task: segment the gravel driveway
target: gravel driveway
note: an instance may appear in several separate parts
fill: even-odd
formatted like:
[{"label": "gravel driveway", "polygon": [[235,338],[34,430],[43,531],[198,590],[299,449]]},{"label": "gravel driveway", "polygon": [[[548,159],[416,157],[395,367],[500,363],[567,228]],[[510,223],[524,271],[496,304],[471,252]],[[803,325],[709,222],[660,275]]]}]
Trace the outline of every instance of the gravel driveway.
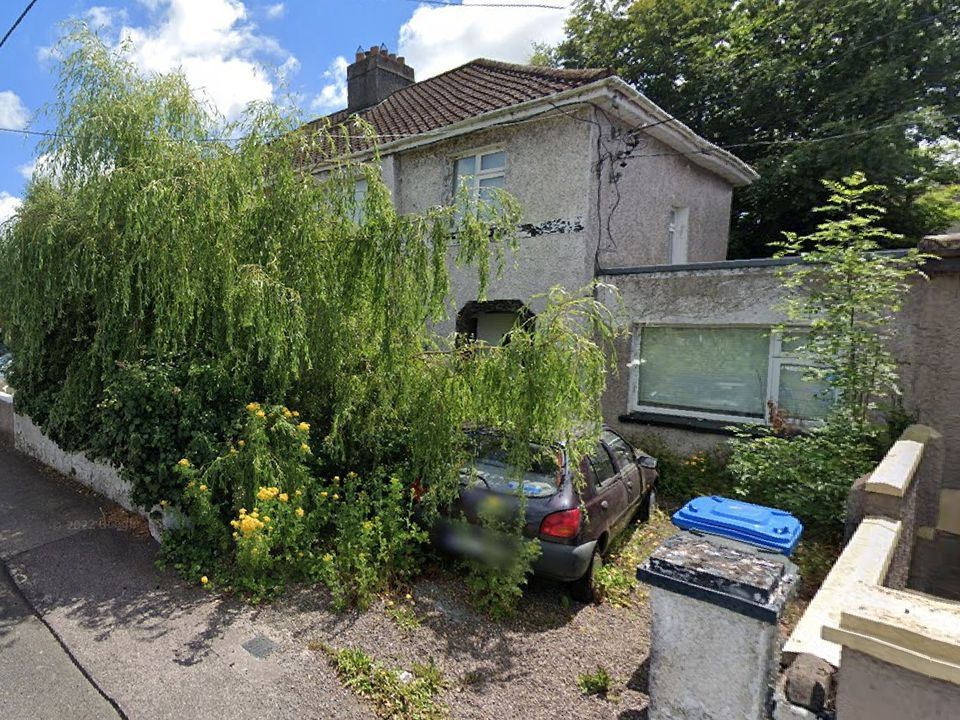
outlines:
[{"label": "gravel driveway", "polygon": [[[515,617],[507,621],[493,621],[475,612],[465,595],[462,581],[446,569],[434,568],[414,585],[412,606],[422,625],[404,632],[389,616],[385,600],[377,603],[365,612],[333,613],[325,590],[299,591],[262,610],[259,620],[312,649],[324,644],[335,648],[356,647],[389,666],[401,669],[432,657],[439,663],[450,686],[442,697],[453,718],[646,718],[645,661],[648,651],[649,614],[645,600],[638,596],[633,608],[567,602],[561,586],[534,578]],[[615,678],[610,698],[583,695],[575,684],[578,674],[596,671],[599,664]],[[316,650],[316,662],[327,665],[326,655]]]}]

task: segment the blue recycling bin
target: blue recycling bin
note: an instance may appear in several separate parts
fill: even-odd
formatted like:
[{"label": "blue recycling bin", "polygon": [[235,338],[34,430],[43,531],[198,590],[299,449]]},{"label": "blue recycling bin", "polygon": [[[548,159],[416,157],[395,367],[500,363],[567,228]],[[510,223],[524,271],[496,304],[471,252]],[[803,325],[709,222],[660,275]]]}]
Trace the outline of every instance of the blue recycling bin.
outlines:
[{"label": "blue recycling bin", "polygon": [[692,499],[672,516],[672,522],[679,528],[692,532],[718,536],[777,552],[789,557],[795,549],[802,535],[803,525],[796,517],[785,511],[718,496],[706,496]]}]

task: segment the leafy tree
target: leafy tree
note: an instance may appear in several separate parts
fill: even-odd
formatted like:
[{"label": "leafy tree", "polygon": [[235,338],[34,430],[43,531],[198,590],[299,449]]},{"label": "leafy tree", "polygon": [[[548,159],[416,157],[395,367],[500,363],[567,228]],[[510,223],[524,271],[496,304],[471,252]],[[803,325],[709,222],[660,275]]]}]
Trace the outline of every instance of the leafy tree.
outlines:
[{"label": "leafy tree", "polygon": [[536,57],[568,66],[609,66],[700,134],[754,164],[762,179],[735,195],[732,256],[766,255],[782,231],[809,233],[818,222],[810,209],[823,203],[825,195],[820,178],[837,180],[859,169],[887,188],[883,199],[889,227],[909,241],[943,227],[946,220],[941,208],[955,199],[931,197],[931,188],[960,181],[955,155],[932,152],[927,144],[944,136],[958,137],[960,118],[960,5],[946,0],[580,0],[567,24],[567,39],[551,52],[540,47]]},{"label": "leafy tree", "polygon": [[915,277],[921,273],[917,265],[923,258],[915,248],[895,256],[877,252],[900,238],[879,224],[884,211],[873,199],[883,191],[883,186],[868,184],[862,172],[835,182],[823,181],[830,194],[827,204],[815,211],[831,215],[806,237],[788,233],[776,256],[799,255],[804,262],[779,272],[788,294],[785,306],[788,317],[810,329],[800,337],[798,352],[808,355],[815,364],[808,373],[835,391],[836,399],[831,420],[856,438],[869,434],[870,414],[879,399],[898,394],[898,364],[891,348],[897,333],[896,317]]},{"label": "leafy tree", "polygon": [[[765,428],[740,431],[732,442],[729,469],[734,478],[734,491],[750,500],[791,510],[817,531],[824,531],[836,536],[842,526],[850,484],[869,470],[875,461],[876,431],[873,414],[878,401],[898,394],[898,366],[891,349],[897,327],[894,321],[912,282],[921,274],[917,264],[924,258],[915,248],[894,256],[877,251],[899,238],[879,224],[884,210],[874,202],[884,188],[869,184],[861,172],[836,182],[823,181],[829,195],[827,204],[814,211],[828,216],[813,233],[802,237],[788,232],[786,240],[778,244],[778,255],[800,255],[802,263],[782,269],[780,276],[788,292],[785,308],[789,320],[809,328],[805,333],[792,335],[799,346],[794,350],[814,362],[807,376],[831,389],[836,399],[825,423],[798,437],[785,437]],[[789,336],[789,326],[779,330]]]},{"label": "leafy tree", "polygon": [[[65,447],[90,451],[121,465],[139,503],[196,511],[196,530],[171,545],[177,567],[206,579],[216,548],[203,538],[225,537],[232,520],[254,566],[272,570],[246,587],[259,596],[295,569],[303,576],[298,559],[336,555],[315,546],[323,532],[300,532],[302,525],[348,536],[358,527],[371,536],[355,558],[335,557],[337,568],[364,568],[363,595],[406,563],[391,543],[421,536],[384,531],[383,493],[371,486],[389,481],[392,506],[409,521],[412,486],[429,487],[423,506],[432,509],[455,494],[468,423],[499,427],[519,467],[530,460],[530,438],[570,442],[573,453],[598,437],[606,355],[613,332],[608,311],[591,296],[553,291],[537,321],[523,324],[503,349],[463,347],[431,330],[450,311],[450,261],[475,269],[481,293],[516,239],[517,203],[504,194],[491,203],[472,203],[463,192],[454,204],[419,215],[398,215],[380,176],[378,158],[364,164],[343,153],[350,135],[370,132],[364,125],[304,130],[296,118],[269,104],[252,105],[238,122],[227,122],[193,96],[182,74],[142,76],[128,60],[126,47],[114,52],[82,26],[66,38],[58,98],[49,110],[57,127],[41,147],[57,173],[34,177],[15,221],[0,230],[0,324],[17,358],[13,379],[19,407]],[[287,500],[313,487],[334,498],[339,476],[350,477],[357,504],[347,526],[331,522],[317,499],[296,514]],[[252,514],[251,496],[276,516],[276,533]],[[280,543],[281,513],[303,547]],[[364,198],[356,200],[354,184],[362,177],[368,185]],[[283,441],[276,447],[262,439],[267,429]],[[237,468],[236,473],[210,472],[210,467]],[[332,585],[359,587],[355,578]]]}]

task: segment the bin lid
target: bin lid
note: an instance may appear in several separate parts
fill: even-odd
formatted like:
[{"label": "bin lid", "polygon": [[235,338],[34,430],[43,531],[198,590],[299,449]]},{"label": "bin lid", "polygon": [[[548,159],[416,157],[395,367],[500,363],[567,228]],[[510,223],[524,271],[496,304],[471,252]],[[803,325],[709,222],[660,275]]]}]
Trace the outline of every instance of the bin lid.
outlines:
[{"label": "bin lid", "polygon": [[720,536],[790,555],[794,550],[801,537],[803,526],[797,518],[785,511],[718,496],[706,496],[692,499],[672,516],[673,523],[681,529]]}]

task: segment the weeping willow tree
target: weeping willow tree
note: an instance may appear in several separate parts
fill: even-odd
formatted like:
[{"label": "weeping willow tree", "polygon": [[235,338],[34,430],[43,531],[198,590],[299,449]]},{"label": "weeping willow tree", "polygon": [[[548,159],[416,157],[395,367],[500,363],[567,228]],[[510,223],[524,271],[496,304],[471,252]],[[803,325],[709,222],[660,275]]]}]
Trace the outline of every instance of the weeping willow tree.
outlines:
[{"label": "weeping willow tree", "polygon": [[[596,436],[611,322],[607,311],[589,296],[552,291],[539,318],[515,330],[510,343],[500,350],[465,347],[430,331],[450,313],[450,262],[476,268],[481,294],[516,242],[517,207],[506,195],[480,206],[461,195],[454,204],[416,215],[398,215],[380,178],[378,158],[362,163],[345,152],[351,136],[371,133],[366,127],[300,129],[296,117],[268,103],[255,104],[237,121],[228,122],[192,94],[182,74],[142,75],[128,59],[127,48],[111,49],[81,26],[66,36],[57,99],[48,110],[57,128],[39,147],[49,170],[33,178],[17,218],[0,238],[2,297],[0,325],[17,358],[13,379],[20,407],[61,444],[102,454],[122,465],[143,505],[177,497],[179,480],[170,471],[176,458],[189,456],[199,465],[219,453],[235,431],[236,411],[250,400],[295,406],[324,439],[318,464],[359,469],[384,467],[452,489],[464,424],[496,425],[519,454],[531,437],[570,441]],[[358,201],[353,188],[363,178],[369,190]]]}]

